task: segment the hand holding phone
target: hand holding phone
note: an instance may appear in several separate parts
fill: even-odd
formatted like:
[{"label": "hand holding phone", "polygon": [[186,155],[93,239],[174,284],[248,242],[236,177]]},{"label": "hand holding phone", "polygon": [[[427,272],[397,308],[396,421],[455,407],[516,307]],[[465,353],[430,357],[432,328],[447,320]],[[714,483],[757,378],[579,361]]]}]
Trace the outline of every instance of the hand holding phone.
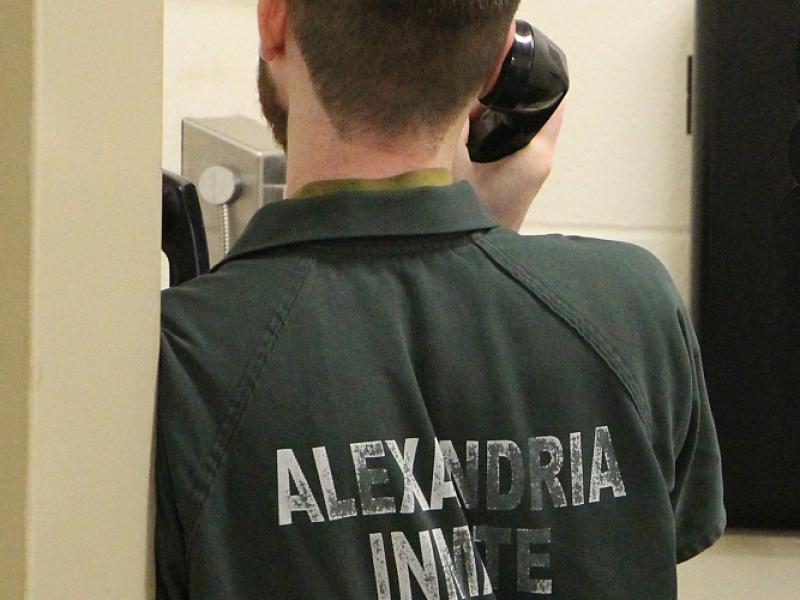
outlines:
[{"label": "hand holding phone", "polygon": [[455,157],[452,171],[456,181],[467,180],[473,188],[479,199],[500,224],[511,230],[519,231],[533,202],[551,173],[566,102],[562,102],[545,124],[529,143],[519,150],[496,161],[485,163],[474,162],[470,158],[466,144],[470,129],[470,120],[465,120],[461,138]]}]

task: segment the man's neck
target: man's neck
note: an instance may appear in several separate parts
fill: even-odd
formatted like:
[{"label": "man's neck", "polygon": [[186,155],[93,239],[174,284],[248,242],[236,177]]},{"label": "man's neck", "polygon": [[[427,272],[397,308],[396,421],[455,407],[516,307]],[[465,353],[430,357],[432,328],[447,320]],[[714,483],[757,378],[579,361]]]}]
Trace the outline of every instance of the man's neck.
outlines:
[{"label": "man's neck", "polygon": [[312,182],[342,179],[382,179],[422,169],[452,169],[458,134],[455,128],[446,135],[440,144],[423,136],[400,144],[388,140],[378,140],[365,137],[350,141],[343,141],[338,137],[332,124],[322,110],[313,108],[303,111],[291,111],[289,115],[286,196],[291,197],[302,187]]}]

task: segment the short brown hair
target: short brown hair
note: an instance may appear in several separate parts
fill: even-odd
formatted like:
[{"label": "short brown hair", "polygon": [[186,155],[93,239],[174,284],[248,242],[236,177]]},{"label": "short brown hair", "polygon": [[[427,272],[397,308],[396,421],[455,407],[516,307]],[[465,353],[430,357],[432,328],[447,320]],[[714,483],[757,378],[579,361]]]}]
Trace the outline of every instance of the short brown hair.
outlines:
[{"label": "short brown hair", "polygon": [[503,47],[507,31],[521,0],[289,0],[289,19],[300,49],[308,66],[314,89],[340,135],[347,140],[362,133],[397,137],[421,129],[437,134],[442,132],[481,89]]}]

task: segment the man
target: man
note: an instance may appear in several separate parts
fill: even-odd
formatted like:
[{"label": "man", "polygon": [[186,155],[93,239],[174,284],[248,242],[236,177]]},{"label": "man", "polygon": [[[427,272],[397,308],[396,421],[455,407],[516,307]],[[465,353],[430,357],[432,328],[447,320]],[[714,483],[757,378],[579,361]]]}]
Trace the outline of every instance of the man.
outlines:
[{"label": "man", "polygon": [[519,0],[260,0],[260,92],[264,112],[287,155],[287,199],[262,208],[231,252],[210,274],[164,293],[157,433],[157,578],[159,599],[353,598],[396,599],[472,598],[665,599],[676,597],[675,565],[714,544],[725,528],[719,453],[694,328],[670,276],[654,255],[635,245],[573,236],[520,236],[516,231],[550,168],[561,112],[527,148],[495,164],[471,165],[464,144],[479,95],[491,88],[512,40],[512,20]]}]

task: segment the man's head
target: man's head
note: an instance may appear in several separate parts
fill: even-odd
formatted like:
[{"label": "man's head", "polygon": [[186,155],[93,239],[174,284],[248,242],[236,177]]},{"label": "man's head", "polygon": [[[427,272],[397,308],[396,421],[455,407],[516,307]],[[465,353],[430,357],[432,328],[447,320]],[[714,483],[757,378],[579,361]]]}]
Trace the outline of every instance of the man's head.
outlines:
[{"label": "man's head", "polygon": [[262,39],[262,59],[259,66],[259,89],[262,106],[280,145],[287,146],[287,103],[285,90],[281,89],[265,61],[265,38],[272,38],[268,25],[275,11],[285,10],[287,35],[292,35],[305,63],[315,94],[341,139],[346,141],[365,136],[387,139],[401,139],[424,135],[433,140],[438,140],[483,88],[504,47],[510,24],[521,0],[260,0],[260,20]]}]

